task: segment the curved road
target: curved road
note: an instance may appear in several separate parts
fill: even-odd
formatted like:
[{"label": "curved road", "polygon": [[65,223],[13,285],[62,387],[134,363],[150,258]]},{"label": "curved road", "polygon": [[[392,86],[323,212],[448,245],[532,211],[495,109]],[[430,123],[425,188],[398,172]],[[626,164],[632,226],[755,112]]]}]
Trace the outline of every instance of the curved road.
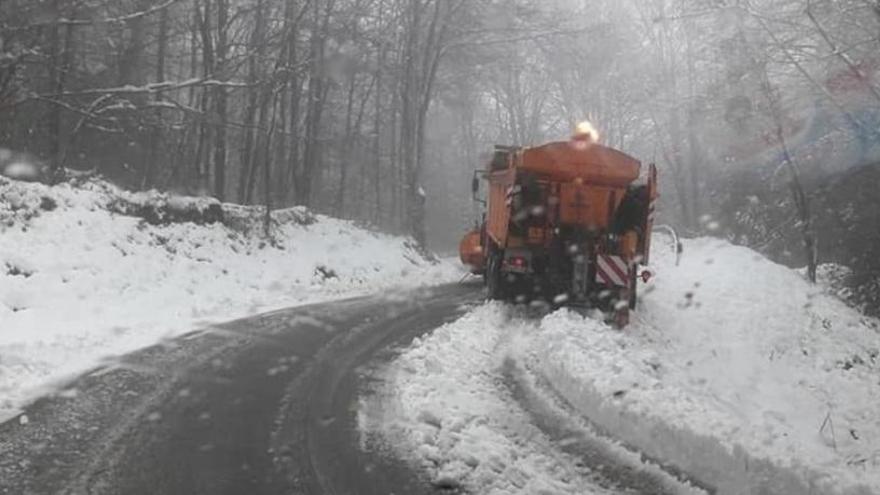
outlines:
[{"label": "curved road", "polygon": [[404,297],[366,297],[283,310],[216,326],[131,354],[79,378],[58,394],[37,401],[21,416],[0,426],[0,493],[7,494],[355,494],[413,494],[437,492],[428,483],[404,467],[359,449],[354,417],[358,384],[357,368],[371,360],[389,359],[388,347],[406,342],[464,314],[468,302],[478,300],[478,286],[452,285],[410,292]]}]

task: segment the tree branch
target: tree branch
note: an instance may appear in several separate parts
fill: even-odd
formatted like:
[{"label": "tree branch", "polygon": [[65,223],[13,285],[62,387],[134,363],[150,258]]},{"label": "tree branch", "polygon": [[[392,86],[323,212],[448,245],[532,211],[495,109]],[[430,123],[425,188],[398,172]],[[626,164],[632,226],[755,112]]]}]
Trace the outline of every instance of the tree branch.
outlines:
[{"label": "tree branch", "polygon": [[869,91],[879,103],[880,101],[880,92],[873,86],[868,78],[855,62],[845,52],[841,50],[831,38],[827,31],[814,14],[812,8],[812,0],[808,0],[805,13],[821,36],[828,45],[834,55],[841,59],[858,79],[863,82]]},{"label": "tree branch", "polygon": [[35,27],[58,26],[66,25],[69,26],[90,25],[103,24],[122,23],[151,15],[165,9],[178,2],[180,0],[167,0],[166,2],[152,7],[143,11],[133,13],[117,17],[100,19],[70,19],[62,18],[46,21],[38,22],[9,29],[13,30],[21,30]]},{"label": "tree branch", "polygon": [[745,9],[748,14],[758,21],[758,22],[774,43],[778,47],[785,57],[810,84],[827,98],[841,113],[847,120],[857,128],[869,132],[876,133],[876,130],[872,129],[867,126],[846,110],[843,106],[825,86],[817,81],[790,52],[785,45],[778,37],[773,30],[762,17],[756,15],[751,10]]},{"label": "tree branch", "polygon": [[179,82],[168,81],[153,83],[141,86],[123,86],[107,88],[97,88],[65,92],[57,94],[41,95],[41,97],[52,98],[93,95],[98,94],[141,94],[146,93],[150,94],[155,93],[179,90],[194,87],[212,87],[245,88],[253,86],[247,83],[231,81],[223,81],[212,79],[199,79],[197,78]]}]

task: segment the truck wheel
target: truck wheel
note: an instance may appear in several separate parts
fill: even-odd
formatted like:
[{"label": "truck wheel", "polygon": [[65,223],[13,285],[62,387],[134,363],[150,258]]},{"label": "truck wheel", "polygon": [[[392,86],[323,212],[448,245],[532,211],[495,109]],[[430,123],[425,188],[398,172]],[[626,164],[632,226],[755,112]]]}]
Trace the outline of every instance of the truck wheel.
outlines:
[{"label": "truck wheel", "polygon": [[498,253],[493,251],[489,256],[486,272],[486,281],[488,296],[489,300],[503,300],[504,298],[503,284],[501,270],[501,257]]},{"label": "truck wheel", "polygon": [[634,265],[631,270],[630,284],[629,295],[629,310],[635,310],[637,305],[637,290],[638,278],[636,273],[637,271]]},{"label": "truck wheel", "polygon": [[625,307],[620,309],[615,310],[614,319],[614,324],[616,328],[621,329],[625,328],[629,324],[630,318],[630,311],[628,307]]}]

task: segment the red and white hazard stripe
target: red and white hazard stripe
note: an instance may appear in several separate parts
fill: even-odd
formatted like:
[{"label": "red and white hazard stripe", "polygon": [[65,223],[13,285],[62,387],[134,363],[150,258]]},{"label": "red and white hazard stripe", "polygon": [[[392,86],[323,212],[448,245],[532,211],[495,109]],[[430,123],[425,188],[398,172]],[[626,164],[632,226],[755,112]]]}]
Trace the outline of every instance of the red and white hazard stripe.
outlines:
[{"label": "red and white hazard stripe", "polygon": [[655,214],[655,205],[656,199],[651,199],[648,210],[648,221],[649,223],[653,222]]},{"label": "red and white hazard stripe", "polygon": [[597,257],[597,263],[596,278],[597,282],[603,283],[610,286],[616,286],[627,287],[629,278],[629,267],[626,261],[622,257],[610,255],[599,254]]}]

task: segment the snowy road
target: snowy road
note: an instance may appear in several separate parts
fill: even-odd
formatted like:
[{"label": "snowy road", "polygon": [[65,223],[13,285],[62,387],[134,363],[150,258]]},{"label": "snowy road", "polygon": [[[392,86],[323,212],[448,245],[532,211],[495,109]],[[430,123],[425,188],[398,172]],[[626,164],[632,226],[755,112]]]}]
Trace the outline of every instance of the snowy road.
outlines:
[{"label": "snowy road", "polygon": [[494,495],[602,495],[619,494],[672,495],[717,493],[713,487],[704,485],[657,459],[650,459],[629,446],[622,445],[587,419],[549,384],[523,350],[536,346],[530,336],[540,333],[537,325],[544,311],[494,303],[479,304],[461,318],[413,341],[411,345],[396,352],[396,359],[365,372],[372,378],[371,387],[362,394],[358,421],[371,449],[391,452],[422,470],[435,485],[463,489],[468,493]]},{"label": "snowy road", "polygon": [[[387,367],[412,340],[456,320],[482,302],[481,286],[456,284],[394,296],[366,297],[283,310],[212,327],[120,358],[82,377],[54,395],[37,401],[22,415],[0,426],[0,493],[7,494],[159,494],[320,494],[449,493],[433,484],[425,472],[380,449],[367,448],[357,418],[377,385],[372,370]],[[609,483],[631,493],[653,493],[654,479],[629,463],[617,465],[588,439],[579,438],[571,431],[572,418],[564,411],[549,409],[511,366],[492,379],[505,383],[529,429],[544,431],[550,441],[521,446],[525,453],[538,449],[542,456],[580,457],[583,468],[563,476],[575,476],[584,493],[609,493]]]},{"label": "snowy road", "polygon": [[411,293],[406,300],[372,297],[291,309],[229,323],[129,355],[115,365],[84,376],[56,396],[40,400],[19,417],[0,426],[0,493],[145,493],[230,494],[287,493],[423,493],[433,489],[408,470],[358,449],[354,418],[358,381],[355,369],[372,358],[387,359],[392,355],[380,352],[460,316],[466,309],[463,303],[477,299],[478,287],[455,285]]},{"label": "snowy road", "polygon": [[[686,276],[659,280],[684,285],[648,293],[638,320],[624,333],[566,309],[545,315],[496,303],[484,303],[480,284],[458,284],[296,307],[209,327],[121,357],[85,375],[0,426],[0,494],[166,494],[322,494],[408,494],[468,491],[481,494],[555,494],[810,493],[797,487],[850,483],[838,491],[815,490],[811,493],[875,493],[873,472],[842,465],[870,455],[876,444],[874,349],[876,331],[854,311],[807,286],[793,271],[763,263],[763,273],[782,281],[763,285],[788,294],[801,290],[790,310],[769,296],[765,305],[749,302],[752,311],[767,315],[759,327],[740,324],[740,304],[730,294],[752,295],[736,288],[740,278],[700,286],[702,299],[730,303],[727,313],[680,305],[697,283]],[[748,379],[734,388],[743,398],[762,391],[750,385],[760,378],[768,398],[781,389],[791,392],[796,407],[809,411],[810,391],[858,390],[841,397],[850,408],[836,410],[835,425],[847,427],[851,437],[829,445],[811,429],[743,428],[718,399],[737,375],[715,373],[720,365],[705,368],[707,379],[700,381],[699,357],[706,353],[715,362],[741,356],[709,344],[722,340],[750,343],[738,335],[757,327],[754,348],[783,349],[751,361],[752,368],[778,366],[777,373]],[[745,250],[697,241],[682,274],[704,274],[709,260],[724,256],[740,259],[731,266],[762,262]],[[799,352],[782,355],[794,317],[799,315]],[[828,386],[802,391],[776,383],[790,376]],[[793,470],[779,460],[782,446],[793,458],[811,462],[809,469]],[[851,365],[812,367],[833,361],[836,356],[855,356]],[[801,417],[794,411],[764,416],[766,421]],[[825,344],[832,322],[837,345]],[[820,467],[837,476],[813,477]],[[757,272],[744,271],[743,285]],[[713,389],[708,378],[725,379]],[[661,324],[663,333],[645,322]]]}]

